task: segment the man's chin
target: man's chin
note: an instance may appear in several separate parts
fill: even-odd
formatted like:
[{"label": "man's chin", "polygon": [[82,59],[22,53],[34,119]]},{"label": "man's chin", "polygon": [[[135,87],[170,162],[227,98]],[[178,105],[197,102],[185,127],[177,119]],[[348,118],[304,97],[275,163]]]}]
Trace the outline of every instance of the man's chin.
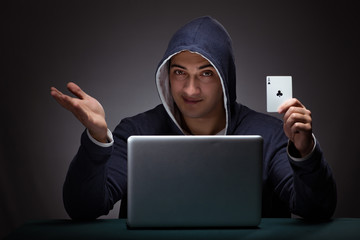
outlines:
[{"label": "man's chin", "polygon": [[183,111],[182,114],[184,118],[195,119],[199,119],[203,118],[203,114],[198,112],[192,111]]}]

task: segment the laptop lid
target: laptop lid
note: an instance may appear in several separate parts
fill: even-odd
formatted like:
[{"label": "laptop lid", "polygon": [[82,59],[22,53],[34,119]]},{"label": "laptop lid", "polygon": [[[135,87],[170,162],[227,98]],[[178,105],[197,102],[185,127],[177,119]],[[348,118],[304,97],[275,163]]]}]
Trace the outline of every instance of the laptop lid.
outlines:
[{"label": "laptop lid", "polygon": [[128,227],[135,227],[235,227],[246,227],[257,226],[261,221],[262,165],[262,153],[263,145],[261,136],[132,136],[128,140]]}]

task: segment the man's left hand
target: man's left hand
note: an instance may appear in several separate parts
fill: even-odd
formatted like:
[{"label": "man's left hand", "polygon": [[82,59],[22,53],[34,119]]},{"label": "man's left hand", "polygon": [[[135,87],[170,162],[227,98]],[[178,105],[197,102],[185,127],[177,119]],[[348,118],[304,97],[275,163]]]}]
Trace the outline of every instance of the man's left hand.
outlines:
[{"label": "man's left hand", "polygon": [[314,145],[314,141],[312,135],[312,120],[311,113],[297,98],[292,98],[283,103],[278,109],[278,113],[284,114],[283,118],[284,126],[283,124],[284,131],[286,135],[293,143],[296,148],[299,152],[302,158],[306,156],[312,151]]}]

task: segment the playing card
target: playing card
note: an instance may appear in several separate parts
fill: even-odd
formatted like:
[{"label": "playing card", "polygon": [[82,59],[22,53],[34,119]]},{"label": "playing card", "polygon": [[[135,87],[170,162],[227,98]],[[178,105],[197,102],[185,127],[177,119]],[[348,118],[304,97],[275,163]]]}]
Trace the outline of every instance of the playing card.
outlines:
[{"label": "playing card", "polygon": [[290,76],[267,76],[266,78],[267,94],[267,112],[277,112],[278,107],[284,102],[289,99],[292,98],[292,77]]}]

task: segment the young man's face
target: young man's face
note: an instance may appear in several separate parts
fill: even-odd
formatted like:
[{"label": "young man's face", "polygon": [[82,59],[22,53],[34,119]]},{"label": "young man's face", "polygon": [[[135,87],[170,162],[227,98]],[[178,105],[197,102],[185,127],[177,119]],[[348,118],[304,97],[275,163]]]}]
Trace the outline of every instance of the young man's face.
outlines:
[{"label": "young man's face", "polygon": [[172,57],[171,62],[169,75],[172,95],[176,104],[181,112],[184,118],[203,118],[203,119],[222,116],[224,114],[223,91],[220,79],[214,67],[204,58],[198,54],[187,51],[184,51]]}]

